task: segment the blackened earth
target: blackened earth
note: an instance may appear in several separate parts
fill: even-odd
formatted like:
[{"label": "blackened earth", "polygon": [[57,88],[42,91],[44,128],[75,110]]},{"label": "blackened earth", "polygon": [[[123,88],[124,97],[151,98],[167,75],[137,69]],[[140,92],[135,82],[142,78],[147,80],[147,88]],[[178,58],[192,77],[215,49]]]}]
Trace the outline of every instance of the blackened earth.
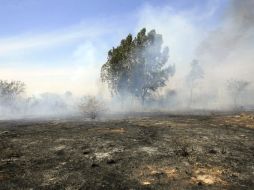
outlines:
[{"label": "blackened earth", "polygon": [[0,122],[0,189],[106,189],[193,189],[215,189],[250,189],[254,190],[254,113],[244,113],[242,114],[227,114],[203,116],[158,114],[145,116],[127,117],[120,119],[112,119],[97,121],[87,121],[80,119],[17,120]]}]

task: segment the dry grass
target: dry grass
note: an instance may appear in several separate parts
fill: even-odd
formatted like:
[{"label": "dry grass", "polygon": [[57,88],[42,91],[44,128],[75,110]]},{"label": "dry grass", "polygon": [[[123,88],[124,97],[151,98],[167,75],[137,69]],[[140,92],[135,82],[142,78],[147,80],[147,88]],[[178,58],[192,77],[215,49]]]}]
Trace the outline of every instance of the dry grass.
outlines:
[{"label": "dry grass", "polygon": [[206,167],[198,166],[198,165],[193,168],[193,177],[191,177],[191,183],[197,184],[200,183],[208,185],[219,184],[225,186],[229,184],[224,180],[223,179],[223,173],[226,171],[222,168],[218,167]]},{"label": "dry grass", "polygon": [[157,183],[160,181],[166,183],[170,181],[171,180],[175,180],[178,176],[177,170],[174,168],[168,166],[160,167],[162,166],[150,165],[145,165],[147,166],[143,166],[138,169],[134,171],[134,175],[137,180],[143,185],[149,185]]},{"label": "dry grass", "polygon": [[218,122],[230,125],[239,125],[245,127],[254,129],[254,114],[252,113],[243,113],[236,115],[232,116],[232,115],[225,117],[221,117],[217,118],[217,120]]},{"label": "dry grass", "polygon": [[158,183],[166,184],[173,181],[181,181],[182,184],[186,184],[186,186],[190,186],[198,184],[207,185],[220,185],[221,187],[225,186],[224,187],[228,186],[228,182],[224,179],[223,178],[223,173],[228,171],[224,169],[219,167],[214,167],[202,166],[198,164],[194,166],[193,166],[191,170],[191,176],[183,175],[183,171],[181,171],[173,167],[168,166],[150,165],[143,166],[134,171],[134,175],[135,179],[139,181],[140,184],[145,185],[160,184]]},{"label": "dry grass", "polygon": [[89,129],[91,130],[95,130],[99,132],[106,133],[121,133],[119,134],[124,133],[126,132],[126,129],[122,128],[96,128],[94,129]]}]

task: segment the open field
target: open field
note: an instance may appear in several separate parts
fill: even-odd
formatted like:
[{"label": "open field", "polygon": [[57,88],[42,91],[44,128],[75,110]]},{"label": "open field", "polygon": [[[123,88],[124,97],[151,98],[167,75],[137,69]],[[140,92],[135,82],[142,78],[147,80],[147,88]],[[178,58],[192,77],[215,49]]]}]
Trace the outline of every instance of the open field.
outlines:
[{"label": "open field", "polygon": [[244,113],[242,114],[230,114],[203,116],[179,115],[147,115],[100,121],[84,121],[80,119],[22,120],[0,121],[0,189],[135,189],[198,189],[236,189],[254,189],[254,113]]}]

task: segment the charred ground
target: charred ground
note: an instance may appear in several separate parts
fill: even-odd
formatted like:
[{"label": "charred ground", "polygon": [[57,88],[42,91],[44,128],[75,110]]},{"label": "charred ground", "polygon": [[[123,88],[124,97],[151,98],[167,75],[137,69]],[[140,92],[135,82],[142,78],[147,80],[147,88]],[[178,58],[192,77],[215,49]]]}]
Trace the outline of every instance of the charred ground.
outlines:
[{"label": "charred ground", "polygon": [[254,189],[254,113],[245,113],[243,114],[232,114],[201,116],[181,115],[145,115],[133,117],[127,117],[117,120],[91,121],[84,121],[75,119],[61,120],[57,119],[47,120],[32,120],[0,121],[0,189],[238,189]]}]

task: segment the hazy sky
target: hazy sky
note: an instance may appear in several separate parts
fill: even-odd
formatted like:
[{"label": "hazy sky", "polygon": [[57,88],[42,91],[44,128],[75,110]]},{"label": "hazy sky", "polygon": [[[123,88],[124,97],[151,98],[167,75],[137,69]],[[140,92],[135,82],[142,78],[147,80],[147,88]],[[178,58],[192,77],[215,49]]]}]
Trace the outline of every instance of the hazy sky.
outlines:
[{"label": "hazy sky", "polygon": [[194,52],[200,42],[206,37],[206,33],[217,27],[220,23],[221,18],[230,0],[122,0],[7,0],[0,0],[0,78],[10,80],[23,80],[27,85],[28,94],[45,92],[45,91],[62,93],[68,90],[78,94],[99,92],[96,86],[98,82],[100,67],[106,60],[108,50],[119,43],[119,41],[129,33],[135,33],[143,27],[150,29],[155,28],[158,32],[163,34],[165,43],[170,49],[170,61],[175,64],[184,71],[184,65],[189,60],[195,57]]}]

